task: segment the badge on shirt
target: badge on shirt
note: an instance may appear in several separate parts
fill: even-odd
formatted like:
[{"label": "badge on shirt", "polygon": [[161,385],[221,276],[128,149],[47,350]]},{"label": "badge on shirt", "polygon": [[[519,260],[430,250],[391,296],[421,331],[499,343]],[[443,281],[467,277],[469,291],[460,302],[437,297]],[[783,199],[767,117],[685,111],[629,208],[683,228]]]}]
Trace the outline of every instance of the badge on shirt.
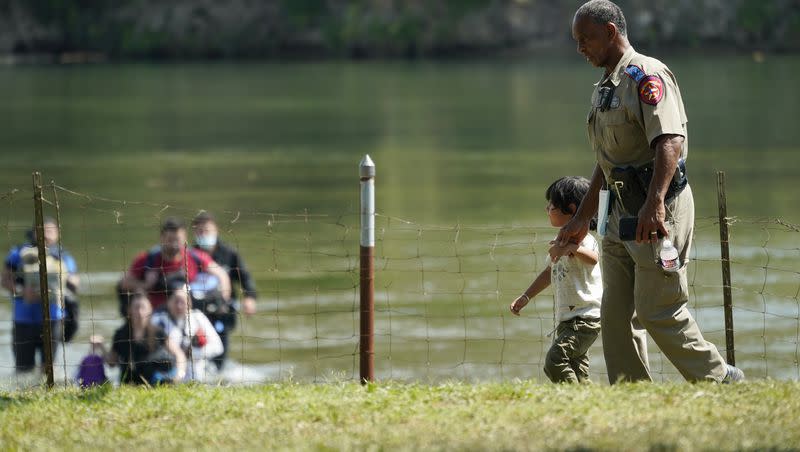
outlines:
[{"label": "badge on shirt", "polygon": [[625,69],[625,73],[638,84],[638,92],[640,100],[645,103],[651,105],[655,105],[663,98],[664,88],[662,79],[656,75],[646,75],[642,68],[634,65],[630,65]]},{"label": "badge on shirt", "polygon": [[642,79],[638,88],[640,101],[650,105],[656,105],[663,97],[664,90],[663,83],[660,77],[654,75],[650,75]]}]

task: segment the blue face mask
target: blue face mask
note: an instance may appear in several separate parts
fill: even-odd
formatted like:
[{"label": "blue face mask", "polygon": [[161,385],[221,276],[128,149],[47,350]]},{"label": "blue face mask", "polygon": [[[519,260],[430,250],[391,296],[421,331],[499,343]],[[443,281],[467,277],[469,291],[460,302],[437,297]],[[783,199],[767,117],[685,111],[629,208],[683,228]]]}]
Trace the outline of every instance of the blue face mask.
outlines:
[{"label": "blue face mask", "polygon": [[216,245],[217,241],[217,235],[205,234],[207,235],[197,236],[195,237],[197,245],[204,249],[209,250],[213,249]]}]

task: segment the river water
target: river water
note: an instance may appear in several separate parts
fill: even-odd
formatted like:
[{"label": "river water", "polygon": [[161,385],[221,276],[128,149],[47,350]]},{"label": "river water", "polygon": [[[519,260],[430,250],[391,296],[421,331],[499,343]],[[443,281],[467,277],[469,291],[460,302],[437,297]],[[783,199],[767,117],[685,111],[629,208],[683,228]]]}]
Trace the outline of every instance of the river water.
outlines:
[{"label": "river water", "polygon": [[[594,163],[584,130],[589,95],[599,73],[576,57],[446,62],[113,64],[81,66],[28,66],[0,68],[1,105],[0,236],[7,248],[21,240],[32,219],[31,171],[43,172],[47,213],[61,218],[63,245],[76,256],[83,280],[81,331],[60,361],[62,374],[72,375],[92,332],[110,338],[120,321],[111,288],[136,254],[157,242],[159,221],[170,214],[188,219],[203,208],[219,216],[223,239],[239,248],[255,277],[260,291],[258,315],[242,318],[232,340],[232,363],[221,378],[232,383],[281,380],[323,381],[358,378],[358,162],[368,153],[377,166],[376,325],[376,373],[379,378],[412,380],[542,378],[541,364],[552,327],[552,294],[547,290],[516,319],[506,307],[544,266],[547,243],[555,233],[546,221],[544,190],[557,176],[590,174]],[[800,325],[796,172],[800,164],[797,96],[792,88],[800,57],[776,56],[759,63],[748,56],[664,57],[678,77],[689,118],[689,172],[697,207],[697,237],[690,269],[691,306],[708,338],[725,349],[717,214],[717,170],[726,172],[728,212],[731,217],[736,361],[753,377],[797,378]],[[17,385],[10,346],[11,307],[0,308],[0,374],[10,386]],[[654,378],[676,379],[675,369],[651,347]],[[594,379],[605,381],[600,341],[591,351]]]}]

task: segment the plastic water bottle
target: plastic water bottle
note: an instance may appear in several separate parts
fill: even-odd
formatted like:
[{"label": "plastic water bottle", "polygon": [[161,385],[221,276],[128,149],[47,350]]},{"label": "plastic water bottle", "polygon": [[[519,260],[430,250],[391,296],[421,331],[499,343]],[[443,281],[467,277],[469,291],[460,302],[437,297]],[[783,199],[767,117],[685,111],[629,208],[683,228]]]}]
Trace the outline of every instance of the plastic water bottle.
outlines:
[{"label": "plastic water bottle", "polygon": [[660,249],[659,256],[662,268],[666,271],[671,272],[675,272],[679,270],[680,266],[680,260],[678,251],[669,239],[664,239]]}]

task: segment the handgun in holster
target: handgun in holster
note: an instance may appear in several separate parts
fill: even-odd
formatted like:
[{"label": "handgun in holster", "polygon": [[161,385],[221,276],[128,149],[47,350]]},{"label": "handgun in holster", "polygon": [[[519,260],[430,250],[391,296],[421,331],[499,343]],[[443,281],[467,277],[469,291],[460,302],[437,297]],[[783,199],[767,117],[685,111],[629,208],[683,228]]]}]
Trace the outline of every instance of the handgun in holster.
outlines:
[{"label": "handgun in holster", "polygon": [[[620,202],[622,208],[630,215],[635,216],[645,203],[649,186],[653,175],[653,162],[637,167],[630,166],[612,168],[610,176],[610,184]],[[665,196],[665,203],[674,199],[688,184],[684,159],[679,159],[676,169]]]}]

